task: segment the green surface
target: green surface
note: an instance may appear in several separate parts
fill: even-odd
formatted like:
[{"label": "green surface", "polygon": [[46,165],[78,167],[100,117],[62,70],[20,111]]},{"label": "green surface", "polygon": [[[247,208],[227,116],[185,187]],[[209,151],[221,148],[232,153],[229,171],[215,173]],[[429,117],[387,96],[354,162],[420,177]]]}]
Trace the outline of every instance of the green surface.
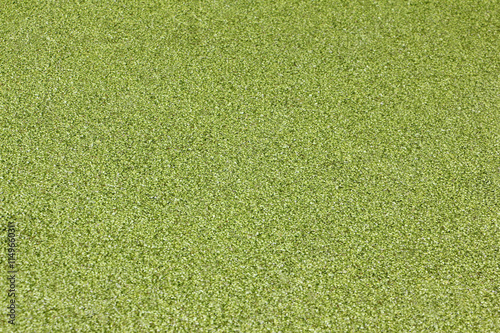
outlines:
[{"label": "green surface", "polygon": [[[19,248],[17,332],[235,332],[425,331],[500,332],[500,2],[494,1],[34,1],[0,1],[0,210],[17,221]],[[7,279],[2,277],[0,332],[13,331],[7,320]],[[0,266],[6,277],[6,246],[4,241]],[[2,219],[2,239],[6,237],[7,218]]]}]

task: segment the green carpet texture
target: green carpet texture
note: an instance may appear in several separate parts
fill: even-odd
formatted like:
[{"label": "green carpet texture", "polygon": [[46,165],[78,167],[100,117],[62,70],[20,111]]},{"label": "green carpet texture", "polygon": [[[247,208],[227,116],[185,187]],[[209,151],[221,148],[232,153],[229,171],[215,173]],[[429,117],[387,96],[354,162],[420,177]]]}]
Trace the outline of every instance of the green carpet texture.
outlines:
[{"label": "green carpet texture", "polygon": [[324,0],[158,1],[152,0],[0,1],[0,332],[500,332],[500,1],[479,0]]}]

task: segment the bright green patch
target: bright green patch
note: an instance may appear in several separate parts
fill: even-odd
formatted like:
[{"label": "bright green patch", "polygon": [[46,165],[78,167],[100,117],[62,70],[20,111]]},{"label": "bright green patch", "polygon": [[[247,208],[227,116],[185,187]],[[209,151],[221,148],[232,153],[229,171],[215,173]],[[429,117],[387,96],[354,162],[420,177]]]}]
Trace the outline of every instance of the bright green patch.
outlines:
[{"label": "bright green patch", "polygon": [[[496,331],[500,326],[500,92],[500,3],[496,1],[249,1],[0,1],[0,213],[13,215],[19,229],[17,332],[194,332],[198,331],[249,332],[413,331]],[[4,244],[2,262],[0,331],[7,331],[7,258]],[[6,237],[7,220],[2,220],[2,238]]]}]

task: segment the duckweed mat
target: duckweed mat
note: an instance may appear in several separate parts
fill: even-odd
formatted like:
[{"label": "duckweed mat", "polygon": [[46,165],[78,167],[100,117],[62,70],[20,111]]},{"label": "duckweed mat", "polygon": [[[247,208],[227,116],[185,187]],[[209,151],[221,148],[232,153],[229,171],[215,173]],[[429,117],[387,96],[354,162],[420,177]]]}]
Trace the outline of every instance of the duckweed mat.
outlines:
[{"label": "duckweed mat", "polygon": [[0,170],[1,260],[0,332],[343,332],[354,331],[499,332],[500,323],[500,109],[500,3],[496,1],[282,1],[119,1],[0,1]]}]

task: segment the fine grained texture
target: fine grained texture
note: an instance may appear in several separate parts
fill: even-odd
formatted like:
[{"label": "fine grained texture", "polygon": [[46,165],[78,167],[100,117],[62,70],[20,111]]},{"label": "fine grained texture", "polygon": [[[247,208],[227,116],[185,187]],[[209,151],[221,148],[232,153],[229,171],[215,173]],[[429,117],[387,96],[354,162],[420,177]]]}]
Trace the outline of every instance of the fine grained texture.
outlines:
[{"label": "fine grained texture", "polygon": [[[500,191],[500,3],[496,1],[131,1],[0,1],[0,210],[16,221],[18,246],[17,332],[229,332],[434,331],[491,332],[500,329],[500,262],[499,249]],[[0,332],[14,331],[7,321],[7,278],[2,278]],[[2,248],[1,267],[6,276],[7,256]],[[2,220],[2,238],[6,237],[7,220]]]}]

